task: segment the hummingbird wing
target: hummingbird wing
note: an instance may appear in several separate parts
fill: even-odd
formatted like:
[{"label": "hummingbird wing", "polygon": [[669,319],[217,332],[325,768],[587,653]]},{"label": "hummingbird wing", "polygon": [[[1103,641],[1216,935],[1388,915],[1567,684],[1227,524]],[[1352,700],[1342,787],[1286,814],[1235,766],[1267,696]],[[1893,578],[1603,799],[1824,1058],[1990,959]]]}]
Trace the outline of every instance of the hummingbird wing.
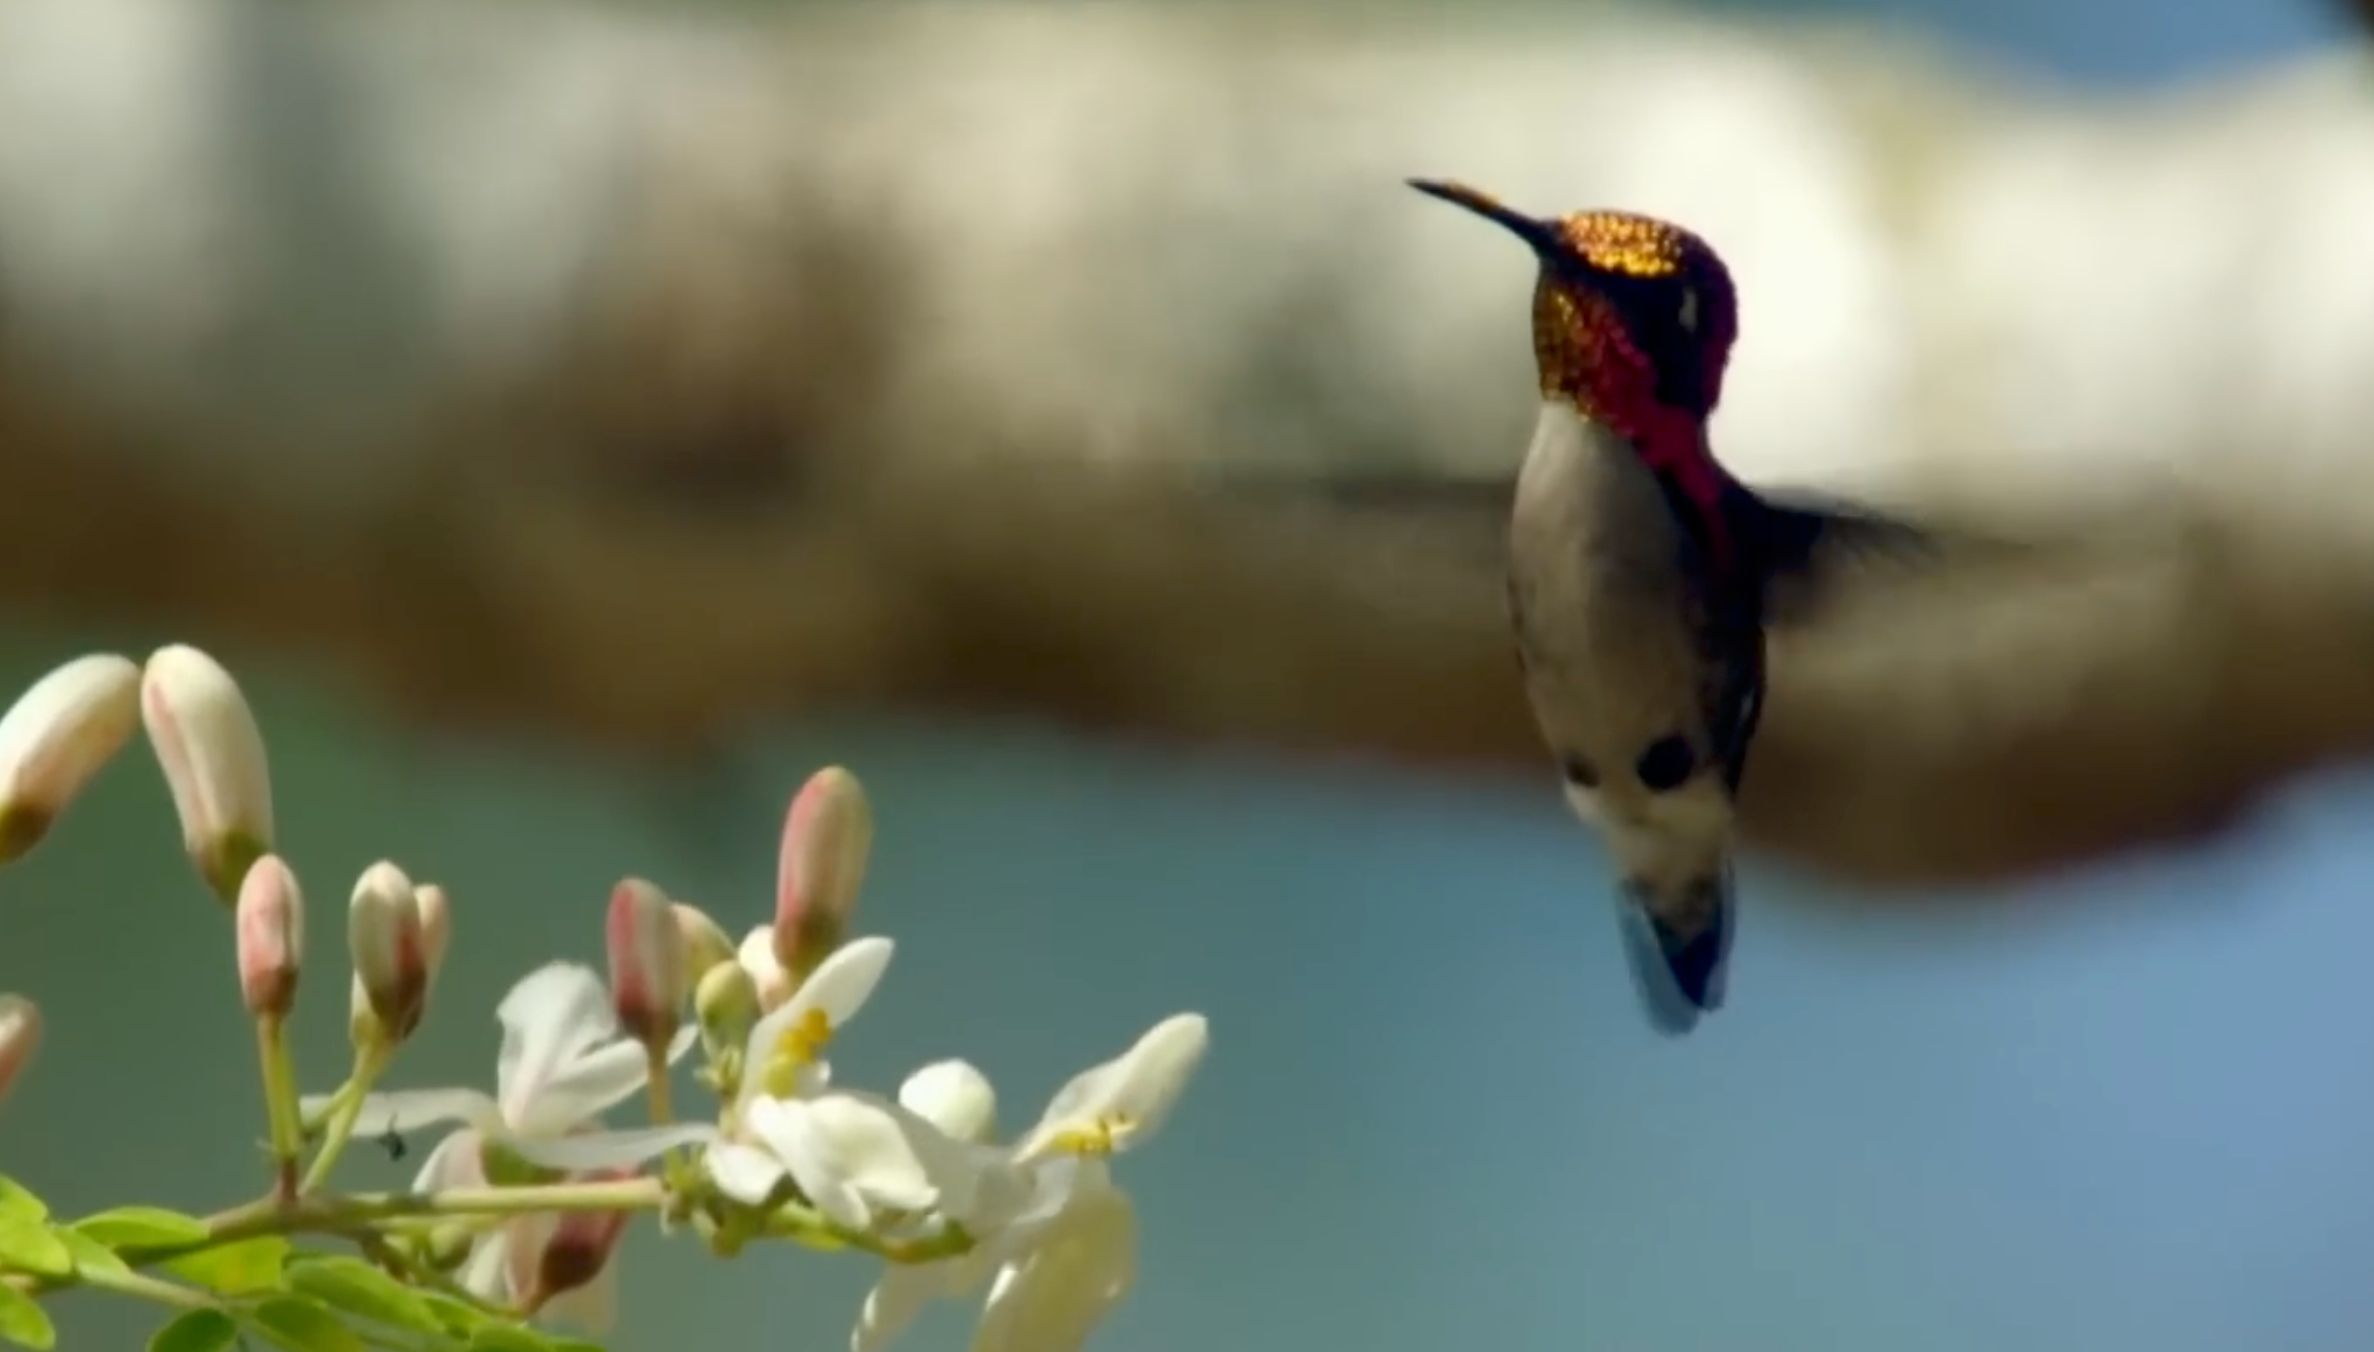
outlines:
[{"label": "hummingbird wing", "polygon": [[1807,621],[1852,586],[1855,581],[1881,571],[1909,572],[1983,554],[2011,555],[2023,549],[2018,541],[1929,522],[1917,522],[1866,506],[1806,491],[1758,492],[1739,485],[1733,498],[1733,527],[1754,551],[1763,572],[1763,613],[1767,624],[1792,624]]}]

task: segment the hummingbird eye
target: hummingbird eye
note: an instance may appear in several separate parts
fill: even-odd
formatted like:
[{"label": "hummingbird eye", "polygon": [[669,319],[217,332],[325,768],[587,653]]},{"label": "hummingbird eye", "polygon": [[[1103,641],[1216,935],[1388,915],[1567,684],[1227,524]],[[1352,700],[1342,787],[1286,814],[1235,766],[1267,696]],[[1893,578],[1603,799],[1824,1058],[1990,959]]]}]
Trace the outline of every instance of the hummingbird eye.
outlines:
[{"label": "hummingbird eye", "polygon": [[1699,322],[1699,296],[1696,287],[1686,286],[1682,289],[1678,311],[1678,322],[1685,332],[1696,334]]},{"label": "hummingbird eye", "polygon": [[1692,776],[1696,768],[1695,755],[1687,740],[1678,734],[1670,734],[1657,740],[1642,752],[1635,765],[1635,772],[1642,785],[1653,793],[1664,793],[1679,787]]}]

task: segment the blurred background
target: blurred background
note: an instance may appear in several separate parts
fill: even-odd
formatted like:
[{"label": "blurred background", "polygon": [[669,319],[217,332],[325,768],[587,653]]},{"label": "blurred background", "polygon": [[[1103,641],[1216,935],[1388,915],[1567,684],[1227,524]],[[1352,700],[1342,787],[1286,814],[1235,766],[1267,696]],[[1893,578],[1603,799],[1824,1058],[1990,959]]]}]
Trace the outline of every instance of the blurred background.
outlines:
[{"label": "blurred background", "polygon": [[[901,942],[888,983],[836,1059],[874,1084],[949,1053],[981,1063],[1018,1129],[1063,1079],[1174,1009],[1208,1012],[1215,1051],[1165,1137],[1121,1168],[1142,1209],[1141,1286],[1093,1346],[1666,1349],[2363,1348],[2374,1335],[2373,1016],[2355,996],[2374,848],[2374,495],[2360,431],[2374,413],[2374,82],[2364,15],[2323,0],[1473,5],[268,3],[264,0],[0,1],[0,691],[84,649],[198,642],[243,676],[271,741],[285,849],[316,900],[302,1062],[322,1089],[344,1068],[338,899],[376,857],[451,887],[461,937],[402,1083],[489,1083],[501,990],[554,952],[596,962],[607,885],[638,872],[742,928],[767,907],[780,811],[814,766],[847,763],[873,790],[880,827],[862,927]],[[1808,483],[2056,540],[2021,569],[1891,581],[1826,628],[1777,636],[1730,1007],[1682,1044],[1642,1027],[1615,943],[1603,858],[1561,807],[1519,701],[1498,601],[1497,519],[1531,416],[1523,254],[1399,187],[1408,173],[1460,175],[1539,211],[1622,204],[1697,224],[1740,276],[1743,334],[1716,445],[1751,482]],[[137,748],[0,888],[0,984],[43,1003],[49,1039],[0,1118],[0,1164],[74,1212],[134,1199],[208,1209],[250,1189],[260,1122],[224,924],[181,860],[163,787]],[[615,1346],[839,1346],[871,1274],[863,1261],[755,1252],[731,1263],[638,1233]],[[137,1347],[147,1312],[67,1301],[65,1347]],[[971,1307],[947,1307],[911,1345],[962,1347]]]}]

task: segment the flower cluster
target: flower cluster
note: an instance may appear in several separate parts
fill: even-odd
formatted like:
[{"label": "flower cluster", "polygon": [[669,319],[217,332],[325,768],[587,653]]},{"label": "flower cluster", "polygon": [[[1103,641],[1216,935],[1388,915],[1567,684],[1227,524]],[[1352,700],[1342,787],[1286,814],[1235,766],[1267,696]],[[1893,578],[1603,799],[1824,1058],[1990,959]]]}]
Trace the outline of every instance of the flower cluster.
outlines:
[{"label": "flower cluster", "polygon": [[[347,1346],[322,1328],[408,1348],[511,1347],[575,1346],[536,1331],[536,1322],[605,1331],[616,1307],[616,1247],[637,1211],[726,1255],[768,1239],[871,1253],[885,1266],[854,1322],[852,1352],[884,1348],[932,1299],[981,1299],[975,1352],[1058,1352],[1079,1347],[1134,1281],[1135,1208],[1112,1174],[1112,1157],[1149,1139],[1167,1118],[1207,1048],[1203,1016],[1178,1013],[1060,1088],[1028,1131],[1000,1142],[995,1093],[983,1072],[962,1059],[928,1063],[886,1095],[837,1082],[827,1053],[883,981],[895,947],[888,937],[848,935],[874,837],[871,810],[859,780],[838,766],[814,774],[792,800],[782,831],[774,912],[736,943],[713,917],[642,877],[619,881],[603,918],[607,971],[559,960],[528,973],[501,999],[494,1088],[381,1089],[384,1076],[428,1012],[454,923],[446,890],[383,860],[362,871],[348,902],[350,1075],[330,1094],[297,1094],[283,1031],[296,1003],[305,950],[304,893],[276,844],[264,744],[237,683],[206,653],[173,645],[139,665],[117,655],[86,656],[43,677],[0,721],[0,865],[39,843],[82,787],[145,724],[181,820],[183,843],[200,879],[231,912],[240,992],[256,1026],[274,1167],[267,1194],[207,1219],[136,1207],[61,1225],[14,1182],[0,1178],[0,1337],[43,1348],[54,1335],[33,1298],[76,1284],[155,1299],[178,1309],[173,1346],[228,1347],[245,1329],[281,1346]],[[342,1194],[329,1181],[348,1144],[446,1125],[406,1193]],[[42,1034],[38,1008],[20,995],[0,995],[0,1096],[23,1072]],[[713,1111],[677,1114],[674,1072],[690,1057]],[[286,1239],[310,1234],[354,1242],[366,1262],[297,1250]],[[641,1095],[650,1124],[613,1128],[604,1115]]]}]

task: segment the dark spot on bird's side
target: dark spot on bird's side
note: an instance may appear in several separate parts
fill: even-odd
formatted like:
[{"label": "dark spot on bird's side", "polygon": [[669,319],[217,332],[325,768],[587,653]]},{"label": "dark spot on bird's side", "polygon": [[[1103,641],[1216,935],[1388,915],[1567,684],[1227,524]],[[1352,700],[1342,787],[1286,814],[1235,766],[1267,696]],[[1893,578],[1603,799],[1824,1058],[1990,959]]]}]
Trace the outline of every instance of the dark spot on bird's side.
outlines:
[{"label": "dark spot on bird's side", "polygon": [[1596,788],[1599,782],[1596,770],[1586,759],[1578,755],[1569,754],[1561,759],[1560,766],[1564,778],[1568,783],[1587,789]]},{"label": "dark spot on bird's side", "polygon": [[1636,775],[1643,786],[1652,792],[1663,793],[1678,788],[1691,777],[1696,768],[1696,756],[1687,740],[1678,734],[1670,734],[1659,739],[1642,752],[1635,766]]}]

